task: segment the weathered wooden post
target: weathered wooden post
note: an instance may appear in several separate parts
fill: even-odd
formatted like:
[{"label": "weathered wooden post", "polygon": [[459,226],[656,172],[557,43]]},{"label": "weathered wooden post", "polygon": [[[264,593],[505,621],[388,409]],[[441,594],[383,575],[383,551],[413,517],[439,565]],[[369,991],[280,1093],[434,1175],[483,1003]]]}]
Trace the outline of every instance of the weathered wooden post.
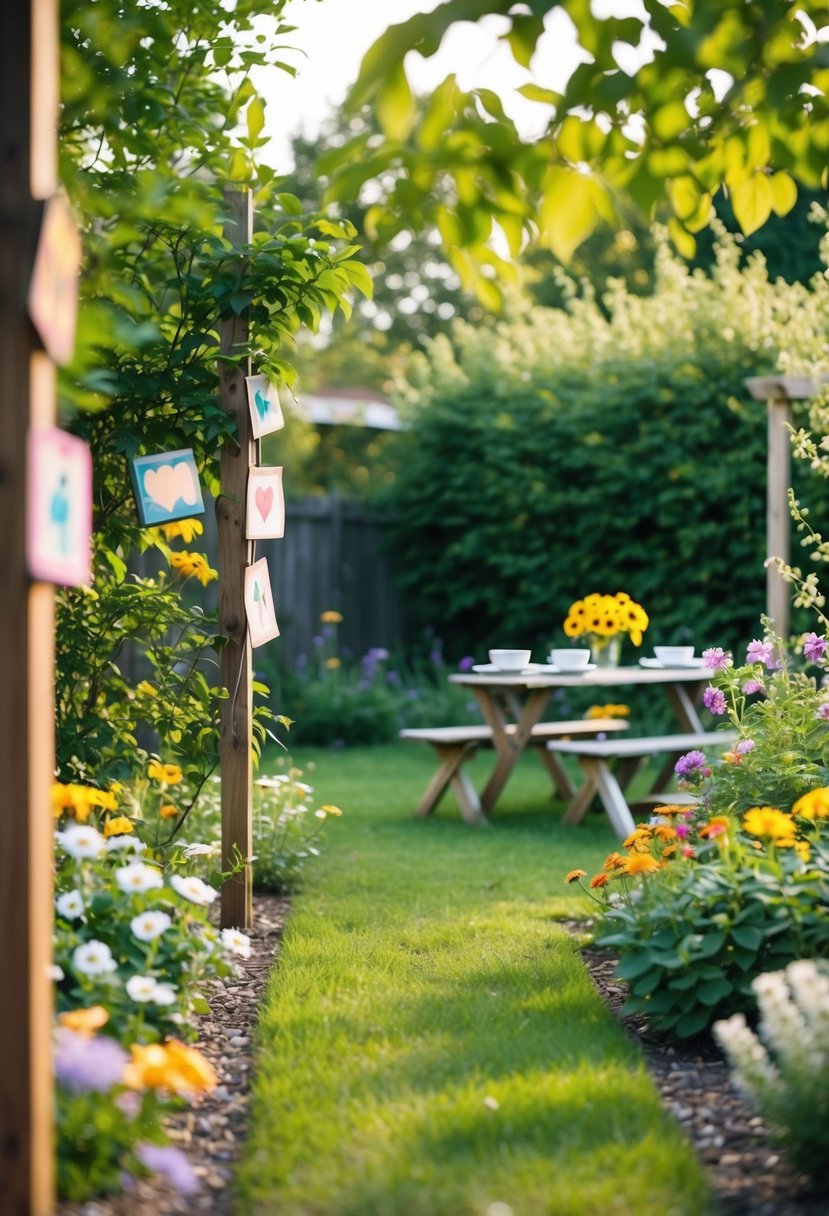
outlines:
[{"label": "weathered wooden post", "polygon": [[[767,403],[767,489],[766,558],[776,557],[789,564],[791,555],[791,522],[788,503],[788,492],[791,482],[790,431],[793,415],[792,402],[814,398],[820,386],[807,377],[767,376],[746,379],[746,384],[753,398]],[[767,565],[767,600],[766,613],[773,623],[776,634],[785,640],[790,634],[791,590],[773,564]]]},{"label": "weathered wooden post", "polygon": [[26,311],[27,288],[32,269],[41,201],[55,190],[58,77],[57,0],[20,0],[4,8],[0,54],[3,125],[0,194],[0,511],[3,538],[0,551],[0,765],[5,790],[0,825],[0,982],[4,995],[0,1011],[0,1207],[11,1216],[44,1216],[52,1209],[54,1185],[52,1130],[51,1023],[52,833],[50,790],[54,770],[53,711],[54,593],[51,584],[30,584],[26,561],[26,445],[29,426],[53,424],[55,415],[55,372],[49,357],[35,349],[34,333]]},{"label": "weathered wooden post", "polygon": [[[221,678],[230,695],[222,707],[220,747],[221,779],[222,868],[229,869],[238,855],[248,859],[252,852],[252,664],[244,597],[244,578],[251,547],[246,538],[246,492],[249,467],[254,463],[255,447],[248,404],[245,376],[250,374],[250,359],[238,367],[220,362],[220,403],[236,420],[239,448],[226,444],[221,455],[221,492],[216,504],[219,551],[219,629],[229,639],[221,654]],[[252,864],[246,861],[244,869],[223,884],[221,896],[221,927],[249,928],[252,920]],[[225,195],[228,213],[224,236],[236,246],[250,243],[252,236],[252,205],[250,192],[228,191]],[[249,339],[249,325],[246,313],[232,314],[221,323],[221,354],[234,355]]]}]

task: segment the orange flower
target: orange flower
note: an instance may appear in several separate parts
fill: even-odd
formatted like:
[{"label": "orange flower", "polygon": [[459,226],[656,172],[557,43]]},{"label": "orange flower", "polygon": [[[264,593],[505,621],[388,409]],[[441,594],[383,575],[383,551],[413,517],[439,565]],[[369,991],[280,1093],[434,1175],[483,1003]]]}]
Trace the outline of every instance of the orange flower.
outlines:
[{"label": "orange flower", "polygon": [[581,878],[586,877],[586,871],[582,869],[574,869],[567,873],[565,880],[569,885]]},{"label": "orange flower", "polygon": [[671,817],[689,813],[691,809],[688,804],[668,804],[655,807],[655,815],[660,816]]},{"label": "orange flower", "polygon": [[592,877],[589,883],[589,888],[594,889],[601,888],[605,886],[609,880],[609,875],[605,873],[598,873]]},{"label": "orange flower", "polygon": [[704,838],[714,838],[723,837],[723,843],[727,843],[727,836],[730,825],[730,821],[727,816],[718,816],[713,818],[700,828],[699,835]]},{"label": "orange flower", "polygon": [[666,841],[674,839],[676,836],[676,832],[674,828],[668,825],[656,825],[653,829],[653,834],[661,840]]},{"label": "orange flower", "polygon": [[627,859],[625,863],[624,871],[627,875],[632,876],[651,873],[663,867],[664,863],[659,861],[648,853],[633,853]]},{"label": "orange flower", "polygon": [[148,775],[150,779],[156,780],[164,784],[170,785],[179,783],[182,779],[182,770],[178,765],[170,764],[163,764],[156,760],[152,760],[148,766]]},{"label": "orange flower", "polygon": [[52,798],[53,812],[56,818],[64,811],[74,816],[77,821],[82,823],[86,821],[95,807],[107,810],[116,810],[116,795],[110,791],[104,791],[87,785],[54,783],[52,787]]},{"label": "orange flower", "polygon": [[651,828],[647,825],[639,825],[623,842],[623,847],[637,852],[648,852],[653,833]]},{"label": "orange flower", "polygon": [[125,1068],[125,1084],[132,1089],[164,1088],[177,1093],[189,1093],[213,1089],[219,1080],[210,1062],[196,1050],[176,1040],[170,1040],[164,1044],[132,1044],[131,1049],[131,1060]]},{"label": "orange flower", "polygon": [[103,1026],[109,1019],[109,1013],[103,1006],[98,1005],[86,1008],[80,1008],[64,1012],[58,1015],[58,1020],[61,1026],[78,1033],[90,1036]]},{"label": "orange flower", "polygon": [[159,815],[163,819],[167,819],[176,817],[178,813],[177,807],[172,804],[165,804],[160,807]]},{"label": "orange flower", "polygon": [[340,612],[333,610],[329,610],[322,612],[320,618],[321,622],[334,624],[343,622],[343,617]]},{"label": "orange flower", "polygon": [[606,858],[603,869],[607,871],[623,868],[626,864],[627,858],[617,852],[613,852]]},{"label": "orange flower", "polygon": [[677,849],[677,844],[672,844],[665,847],[662,851],[662,859],[669,859],[676,855]]},{"label": "orange flower", "polygon": [[333,670],[338,669],[341,665],[341,660],[337,657],[330,657],[325,660],[325,664],[326,668]]}]

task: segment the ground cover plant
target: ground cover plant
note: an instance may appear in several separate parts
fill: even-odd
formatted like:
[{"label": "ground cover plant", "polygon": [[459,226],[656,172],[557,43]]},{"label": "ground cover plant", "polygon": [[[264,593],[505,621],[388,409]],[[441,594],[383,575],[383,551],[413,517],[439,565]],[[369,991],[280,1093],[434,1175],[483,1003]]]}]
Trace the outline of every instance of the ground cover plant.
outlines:
[{"label": "ground cover plant", "polygon": [[[398,744],[380,748],[291,753],[294,762],[308,772],[319,798],[336,797],[344,812],[293,906],[280,958],[261,1014],[250,1139],[238,1181],[240,1212],[383,1212],[391,1216],[472,1216],[506,1203],[516,1216],[614,1211],[698,1213],[709,1209],[705,1181],[678,1129],[663,1113],[641,1060],[592,987],[571,937],[555,925],[555,916],[584,912],[585,899],[555,885],[576,847],[598,860],[612,838],[603,816],[572,829],[559,825],[545,772],[528,758],[514,776],[491,831],[469,831],[448,798],[427,823],[414,820],[412,809],[433,768],[431,756]],[[487,759],[474,760],[473,780]]]}]

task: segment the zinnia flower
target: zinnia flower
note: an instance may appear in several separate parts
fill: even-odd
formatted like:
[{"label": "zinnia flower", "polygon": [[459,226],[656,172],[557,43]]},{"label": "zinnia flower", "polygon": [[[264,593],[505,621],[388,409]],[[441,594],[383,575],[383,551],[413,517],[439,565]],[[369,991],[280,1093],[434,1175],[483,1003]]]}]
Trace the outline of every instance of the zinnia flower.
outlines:
[{"label": "zinnia flower", "polygon": [[829,817],[829,788],[822,787],[809,791],[796,801],[792,808],[792,815],[811,820]]},{"label": "zinnia flower", "polygon": [[763,683],[751,677],[743,682],[742,691],[747,695],[752,695],[752,694],[764,691]]},{"label": "zinnia flower", "polygon": [[726,699],[724,693],[719,689],[709,685],[704,691],[702,700],[704,705],[712,714],[719,715],[725,713],[726,709]]},{"label": "zinnia flower", "polygon": [[731,822],[724,816],[719,816],[714,818],[701,827],[699,833],[702,838],[715,838],[726,835]]},{"label": "zinnia flower", "polygon": [[631,876],[642,875],[654,872],[664,866],[661,862],[648,853],[633,853],[627,858],[624,868],[624,873]]},{"label": "zinnia flower", "polygon": [[609,874],[600,872],[591,878],[589,884],[590,889],[596,889],[604,887],[609,880]]},{"label": "zinnia flower", "polygon": [[172,919],[167,913],[157,910],[150,910],[135,917],[131,920],[130,925],[132,932],[139,940],[147,942],[154,940],[166,931],[172,923]]},{"label": "zinnia flower", "polygon": [[105,943],[93,939],[76,947],[72,956],[72,963],[75,970],[83,975],[96,976],[105,975],[117,970],[117,964],[111,953],[110,947]]},{"label": "zinnia flower", "polygon": [[771,670],[775,665],[774,652],[772,643],[766,641],[754,640],[748,644],[746,659],[746,663],[761,663]]},{"label": "zinnia flower", "polygon": [[691,750],[677,760],[673,770],[680,776],[687,777],[695,774],[704,771],[706,764],[706,758],[703,752],[696,750]]},{"label": "zinnia flower", "polygon": [[705,667],[716,670],[718,669],[723,670],[727,668],[731,665],[731,656],[720,647],[713,647],[704,650],[702,655]]},{"label": "zinnia flower", "polygon": [[569,885],[583,877],[586,877],[586,871],[582,869],[574,869],[567,873],[565,880]]},{"label": "zinnia flower", "polygon": [[752,835],[760,837],[767,837],[780,845],[792,844],[794,840],[795,829],[791,816],[778,809],[767,806],[750,808],[743,816],[742,825],[745,831]]}]

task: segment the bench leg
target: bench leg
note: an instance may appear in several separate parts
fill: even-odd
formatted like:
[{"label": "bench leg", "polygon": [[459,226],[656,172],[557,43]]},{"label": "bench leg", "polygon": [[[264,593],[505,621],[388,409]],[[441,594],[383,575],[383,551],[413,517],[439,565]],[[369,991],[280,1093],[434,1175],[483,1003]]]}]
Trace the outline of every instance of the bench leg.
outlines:
[{"label": "bench leg", "polygon": [[635,830],[635,822],[618,781],[608,765],[600,760],[590,760],[591,766],[595,766],[594,777],[603,805],[611,824],[619,839],[623,840]]},{"label": "bench leg", "polygon": [[487,821],[482,813],[478,796],[468,776],[460,770],[465,761],[475,750],[475,744],[432,744],[439,758],[439,767],[429,782],[415,810],[415,816],[426,817],[433,811],[446,789],[451,785],[458,801],[463,818],[468,822],[476,825]]},{"label": "bench leg", "polygon": [[572,798],[575,792],[575,788],[567,772],[558,757],[546,749],[542,743],[534,747],[549,775],[558,793],[563,799],[568,800]]},{"label": "bench leg", "polygon": [[579,766],[582,772],[583,780],[571,799],[566,809],[562,822],[569,825],[576,825],[582,820],[585,814],[598,790],[598,784],[589,763],[582,757],[578,757]]}]

